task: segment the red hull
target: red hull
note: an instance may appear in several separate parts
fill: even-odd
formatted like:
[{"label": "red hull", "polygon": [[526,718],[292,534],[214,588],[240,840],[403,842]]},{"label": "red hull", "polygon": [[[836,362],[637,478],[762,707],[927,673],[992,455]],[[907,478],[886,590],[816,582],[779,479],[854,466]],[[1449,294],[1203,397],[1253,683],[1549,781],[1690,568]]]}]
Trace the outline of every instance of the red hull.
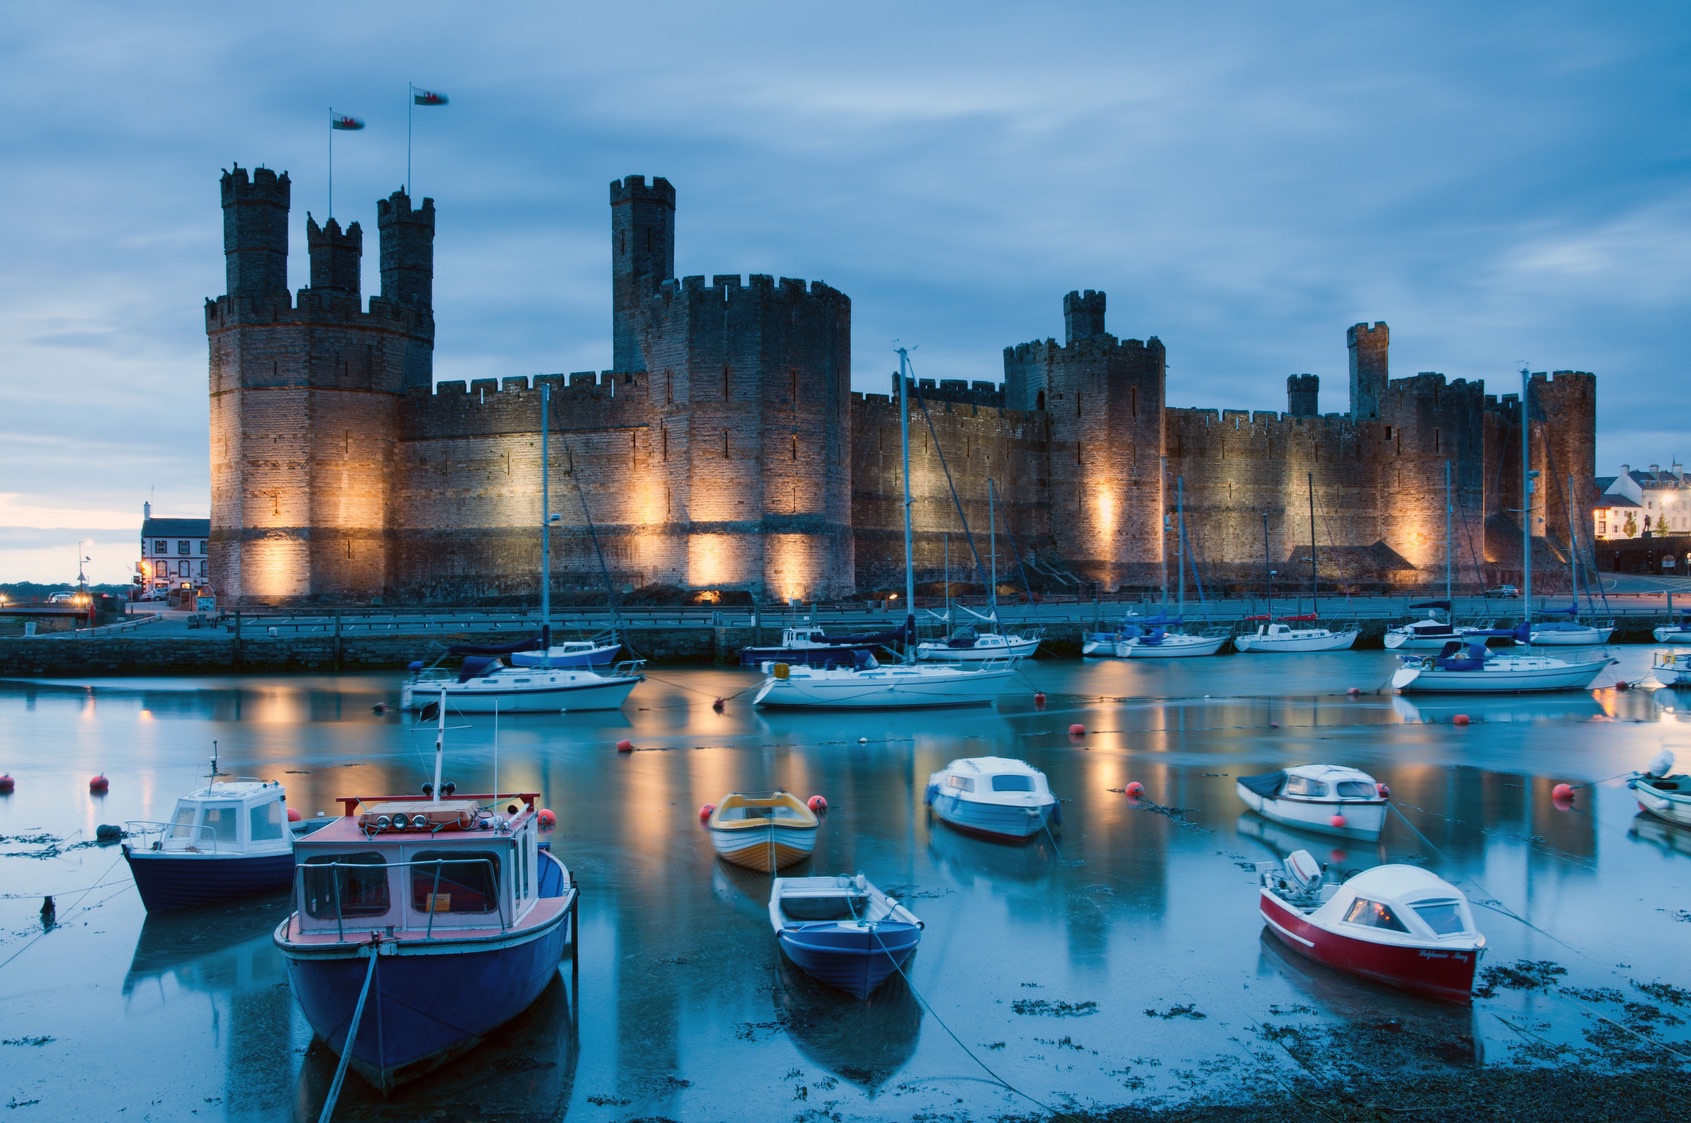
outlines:
[{"label": "red hull", "polygon": [[1474,976],[1480,950],[1427,948],[1378,943],[1337,934],[1310,923],[1305,917],[1265,891],[1261,893],[1259,909],[1272,932],[1291,949],[1324,964],[1381,983],[1445,1001],[1470,1003]]}]

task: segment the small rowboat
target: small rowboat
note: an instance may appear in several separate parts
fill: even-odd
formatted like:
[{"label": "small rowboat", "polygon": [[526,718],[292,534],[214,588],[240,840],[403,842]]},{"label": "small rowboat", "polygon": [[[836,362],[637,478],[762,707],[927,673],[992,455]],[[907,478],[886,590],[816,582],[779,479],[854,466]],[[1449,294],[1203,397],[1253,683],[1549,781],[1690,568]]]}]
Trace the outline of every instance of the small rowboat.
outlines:
[{"label": "small rowboat", "polygon": [[919,943],[924,924],[907,909],[859,875],[854,876],[775,878],[768,907],[771,921],[780,949],[799,969],[827,984],[864,999],[912,957]]},{"label": "small rowboat", "polygon": [[1280,862],[1259,864],[1260,889],[1259,912],[1275,936],[1295,951],[1326,965],[1388,985],[1451,1002],[1470,1002],[1474,972],[1485,947],[1485,937],[1475,928],[1469,902],[1459,889],[1421,867],[1397,864],[1371,867],[1337,886],[1325,883],[1324,872],[1308,851],[1298,850]]},{"label": "small rowboat", "polygon": [[1674,760],[1673,752],[1665,750],[1651,761],[1644,772],[1631,774],[1626,785],[1633,791],[1640,809],[1663,820],[1682,826],[1691,827],[1691,775],[1670,773]]},{"label": "small rowboat", "polygon": [[803,861],[812,854],[820,822],[816,814],[794,795],[783,791],[776,791],[766,796],[729,793],[710,813],[707,820],[708,832],[717,856],[736,865],[766,873],[773,873]]},{"label": "small rowboat", "polygon": [[1240,777],[1236,783],[1236,792],[1246,805],[1265,818],[1299,828],[1351,838],[1376,840],[1383,828],[1389,802],[1372,776],[1352,768],[1329,765],[1303,765],[1256,776]]}]

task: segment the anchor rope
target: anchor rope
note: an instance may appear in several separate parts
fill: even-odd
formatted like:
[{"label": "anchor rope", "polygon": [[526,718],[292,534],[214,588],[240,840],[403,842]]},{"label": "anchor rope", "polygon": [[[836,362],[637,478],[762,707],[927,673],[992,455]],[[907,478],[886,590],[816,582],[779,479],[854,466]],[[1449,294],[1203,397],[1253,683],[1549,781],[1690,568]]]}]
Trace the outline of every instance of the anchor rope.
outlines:
[{"label": "anchor rope", "polygon": [[369,945],[370,963],[348,1030],[337,1069],[317,1123],[330,1123],[353,1052],[353,1046],[379,959],[377,944],[373,942]]}]

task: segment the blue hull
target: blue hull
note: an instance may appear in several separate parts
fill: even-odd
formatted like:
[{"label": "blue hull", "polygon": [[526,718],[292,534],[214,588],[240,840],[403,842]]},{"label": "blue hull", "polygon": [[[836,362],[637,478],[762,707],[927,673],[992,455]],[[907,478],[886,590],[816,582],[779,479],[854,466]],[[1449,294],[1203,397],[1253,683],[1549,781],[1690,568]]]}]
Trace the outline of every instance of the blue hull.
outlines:
[{"label": "blue hull", "polygon": [[777,933],[778,944],[795,965],[818,980],[864,999],[911,958],[920,940],[921,928],[902,922],[887,922],[867,931],[826,926],[782,930]]},{"label": "blue hull", "polygon": [[293,884],[295,860],[292,852],[254,856],[222,857],[144,851],[133,852],[125,845],[124,852],[145,908],[151,913],[249,896],[287,891]]},{"label": "blue hull", "polygon": [[1023,842],[1042,832],[1055,807],[1055,803],[1039,808],[1036,815],[1018,807],[1006,807],[962,800],[954,795],[937,794],[931,799],[930,806],[941,821],[958,830],[990,838]]},{"label": "blue hull", "polygon": [[[426,953],[381,955],[355,1042],[350,1066],[384,1094],[476,1046],[489,1033],[529,1007],[555,976],[567,943],[574,901],[553,923],[515,944],[510,936],[488,941],[505,945],[478,951],[465,949],[466,940],[438,944]],[[358,957],[354,948],[344,948],[331,955],[283,950],[290,983],[309,1024],[338,1056],[344,1050],[348,1028],[368,969],[368,959]]]}]

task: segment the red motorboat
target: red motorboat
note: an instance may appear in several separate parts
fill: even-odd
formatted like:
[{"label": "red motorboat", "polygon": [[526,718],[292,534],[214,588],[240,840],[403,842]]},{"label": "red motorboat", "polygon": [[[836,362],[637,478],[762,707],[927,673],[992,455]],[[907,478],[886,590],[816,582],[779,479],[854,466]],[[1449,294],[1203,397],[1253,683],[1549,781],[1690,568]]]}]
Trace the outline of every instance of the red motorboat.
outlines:
[{"label": "red motorboat", "polygon": [[1337,885],[1327,883],[1323,869],[1307,851],[1298,850],[1281,862],[1258,865],[1261,884],[1259,911],[1276,936],[1295,951],[1327,965],[1378,982],[1447,1001],[1470,1002],[1475,969],[1485,947],[1485,938],[1475,927],[1469,902],[1459,889],[1421,867],[1398,864],[1370,868]]}]

